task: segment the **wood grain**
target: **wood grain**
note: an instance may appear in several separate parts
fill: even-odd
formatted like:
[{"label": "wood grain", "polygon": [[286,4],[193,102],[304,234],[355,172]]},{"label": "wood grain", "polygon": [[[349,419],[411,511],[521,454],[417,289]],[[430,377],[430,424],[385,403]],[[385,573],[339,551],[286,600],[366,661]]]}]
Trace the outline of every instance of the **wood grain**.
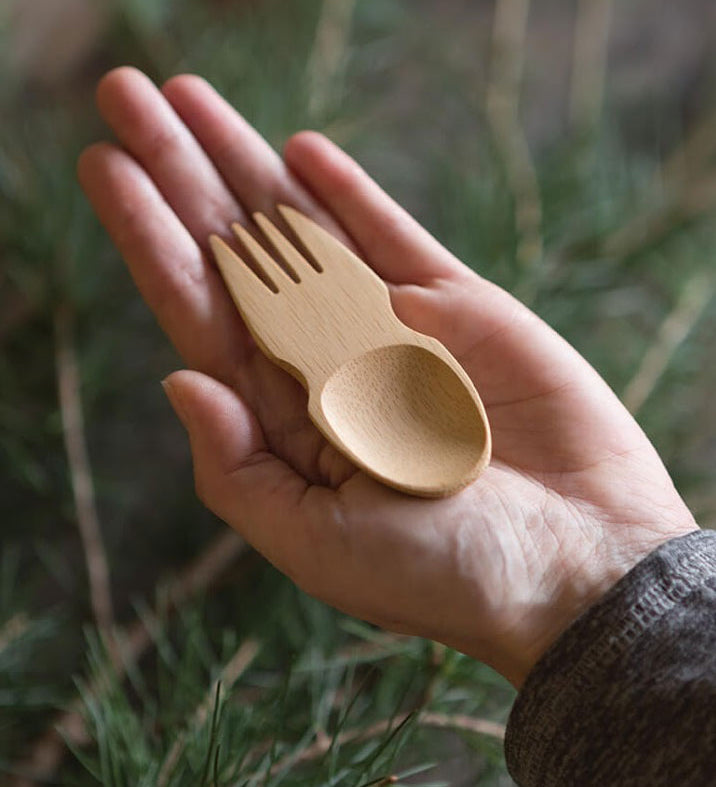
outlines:
[{"label": "wood grain", "polygon": [[420,496],[439,497],[453,493],[473,481],[489,462],[492,447],[486,413],[474,385],[454,357],[434,338],[416,332],[401,323],[392,310],[387,286],[368,266],[338,240],[296,210],[281,205],[280,212],[303,248],[303,253],[261,213],[253,217],[272,249],[272,255],[240,224],[233,227],[245,253],[243,259],[215,235],[209,240],[227,287],[259,347],[271,359],[292,374],[307,388],[309,416],[327,439],[366,473],[397,490]]}]

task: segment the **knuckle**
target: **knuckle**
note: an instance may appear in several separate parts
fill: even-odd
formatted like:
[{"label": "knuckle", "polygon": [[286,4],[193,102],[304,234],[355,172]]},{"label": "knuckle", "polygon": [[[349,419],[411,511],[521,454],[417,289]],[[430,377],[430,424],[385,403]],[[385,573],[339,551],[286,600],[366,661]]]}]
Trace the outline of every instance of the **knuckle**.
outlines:
[{"label": "knuckle", "polygon": [[161,161],[167,154],[177,149],[180,145],[179,132],[175,129],[169,128],[164,126],[155,129],[147,141],[147,157],[153,161]]}]

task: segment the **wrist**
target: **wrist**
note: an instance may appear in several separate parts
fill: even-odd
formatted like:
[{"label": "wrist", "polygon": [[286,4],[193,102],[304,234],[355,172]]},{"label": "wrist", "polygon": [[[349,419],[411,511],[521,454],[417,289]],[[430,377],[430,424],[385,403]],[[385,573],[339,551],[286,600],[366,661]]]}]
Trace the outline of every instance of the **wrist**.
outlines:
[{"label": "wrist", "polygon": [[530,671],[559,638],[578,618],[599,601],[640,562],[665,542],[699,529],[688,512],[682,524],[650,527],[625,524],[618,528],[610,526],[610,534],[618,534],[616,538],[605,534],[600,543],[592,548],[590,555],[580,560],[563,556],[557,558],[550,574],[560,579],[553,581],[553,593],[540,598],[538,594],[523,612],[521,624],[508,633],[494,665],[517,689],[521,687]]}]

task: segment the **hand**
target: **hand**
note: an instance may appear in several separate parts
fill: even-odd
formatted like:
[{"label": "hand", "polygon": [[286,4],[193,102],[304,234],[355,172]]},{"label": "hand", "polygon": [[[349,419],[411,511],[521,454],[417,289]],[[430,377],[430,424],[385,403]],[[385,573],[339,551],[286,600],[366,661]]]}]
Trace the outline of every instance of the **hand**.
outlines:
[{"label": "hand", "polygon": [[[98,106],[123,147],[101,142],[84,151],[79,164],[79,178],[98,215],[122,253],[141,292],[189,367],[166,378],[165,390],[189,434],[199,497],[305,591],[351,614],[395,631],[431,637],[492,665],[519,687],[536,660],[578,615],[601,596],[640,559],[663,542],[696,527],[650,442],[600,377],[566,342],[509,294],[467,269],[391,200],[348,156],[319,134],[304,131],[289,139],[282,158],[202,80],[191,75],[172,78],[160,91],[141,73],[124,67],[107,74],[98,87]],[[352,245],[389,285],[394,310],[408,326],[442,340],[472,377],[486,405],[494,440],[493,463],[475,483],[453,497],[440,500],[415,499],[388,489],[357,470],[323,439],[306,416],[306,395],[296,381],[271,363],[255,348],[206,250],[209,233],[227,234],[230,223],[260,210],[272,215],[277,202],[296,206]]]}]

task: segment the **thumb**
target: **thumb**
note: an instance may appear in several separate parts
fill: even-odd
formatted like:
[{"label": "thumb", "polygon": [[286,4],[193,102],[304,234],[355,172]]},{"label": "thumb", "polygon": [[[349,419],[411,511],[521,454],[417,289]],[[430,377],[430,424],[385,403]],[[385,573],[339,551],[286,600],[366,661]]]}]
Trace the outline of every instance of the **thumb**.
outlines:
[{"label": "thumb", "polygon": [[204,504],[228,523],[281,570],[291,574],[290,533],[305,514],[300,509],[308,483],[290,467],[270,451],[256,416],[235,391],[214,379],[197,371],[181,370],[170,375],[161,383],[177,415],[189,434],[197,494]]},{"label": "thumb", "polygon": [[260,427],[254,415],[234,391],[210,377],[197,371],[182,370],[169,375],[161,384],[176,414],[188,433],[197,476],[210,478],[214,475],[225,475],[265,451],[267,447]]}]

